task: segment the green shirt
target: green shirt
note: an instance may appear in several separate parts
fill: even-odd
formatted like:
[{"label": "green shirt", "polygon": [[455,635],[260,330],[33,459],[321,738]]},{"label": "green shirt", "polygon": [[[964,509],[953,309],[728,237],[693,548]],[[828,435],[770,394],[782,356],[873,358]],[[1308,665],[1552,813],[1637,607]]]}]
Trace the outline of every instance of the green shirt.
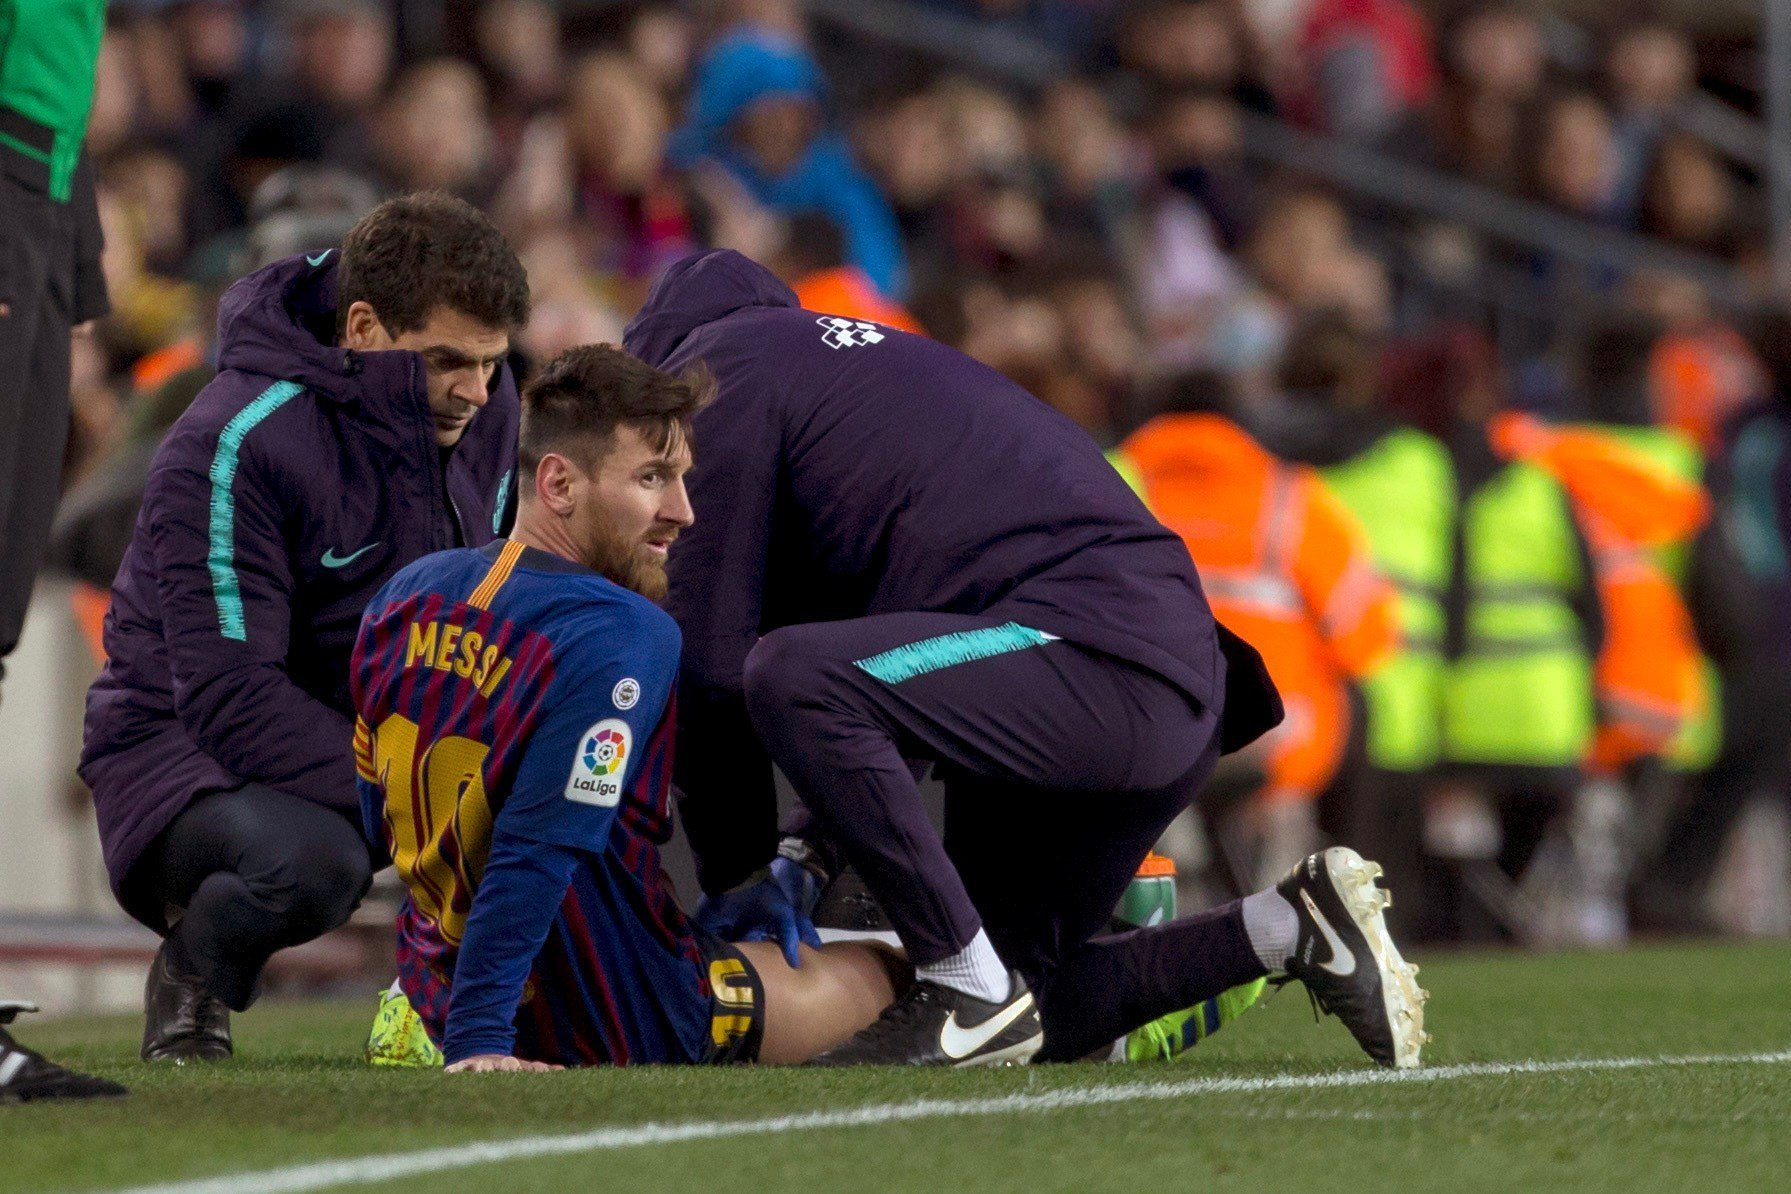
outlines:
[{"label": "green shirt", "polygon": [[[91,108],[97,59],[105,24],[105,0],[0,0],[0,110],[0,135],[1,152],[18,152],[49,167],[49,195],[58,202],[67,202]],[[48,146],[15,124],[18,116],[48,131]]]}]

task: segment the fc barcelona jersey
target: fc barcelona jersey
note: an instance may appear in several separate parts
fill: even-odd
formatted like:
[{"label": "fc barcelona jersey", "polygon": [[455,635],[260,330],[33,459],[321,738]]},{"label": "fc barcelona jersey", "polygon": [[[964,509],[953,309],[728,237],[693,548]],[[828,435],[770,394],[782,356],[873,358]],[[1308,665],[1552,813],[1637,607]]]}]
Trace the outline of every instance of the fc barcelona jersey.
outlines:
[{"label": "fc barcelona jersey", "polygon": [[576,852],[579,860],[542,949],[532,962],[514,1028],[538,1052],[587,1063],[682,1060],[703,1054],[709,1025],[700,949],[661,869],[659,849],[670,835],[669,786],[678,629],[658,606],[574,563],[512,541],[427,556],[399,572],[369,606],[355,649],[352,682],[357,717],[355,747],[363,811],[370,835],[385,842],[409,896],[399,922],[400,983],[440,1040],[459,957],[496,834],[506,843],[553,853]]}]

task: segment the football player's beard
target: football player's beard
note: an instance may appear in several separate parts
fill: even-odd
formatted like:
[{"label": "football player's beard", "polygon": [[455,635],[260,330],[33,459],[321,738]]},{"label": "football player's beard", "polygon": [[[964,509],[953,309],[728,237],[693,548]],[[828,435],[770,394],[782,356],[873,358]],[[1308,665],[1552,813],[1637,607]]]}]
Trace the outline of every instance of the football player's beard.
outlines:
[{"label": "football player's beard", "polygon": [[663,601],[669,587],[664,564],[641,540],[626,540],[609,525],[601,527],[599,540],[594,546],[592,561],[594,570],[618,585],[636,592],[657,603]]}]

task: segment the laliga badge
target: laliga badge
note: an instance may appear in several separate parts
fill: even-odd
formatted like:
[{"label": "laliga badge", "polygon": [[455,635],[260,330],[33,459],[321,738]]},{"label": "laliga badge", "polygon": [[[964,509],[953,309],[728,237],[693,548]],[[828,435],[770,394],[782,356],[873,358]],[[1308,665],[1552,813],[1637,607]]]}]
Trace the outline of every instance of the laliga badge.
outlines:
[{"label": "laliga badge", "polygon": [[632,734],[627,724],[620,719],[610,718],[598,722],[586,731],[574,760],[564,794],[566,799],[599,807],[613,808],[619,806],[627,761],[632,748]]}]

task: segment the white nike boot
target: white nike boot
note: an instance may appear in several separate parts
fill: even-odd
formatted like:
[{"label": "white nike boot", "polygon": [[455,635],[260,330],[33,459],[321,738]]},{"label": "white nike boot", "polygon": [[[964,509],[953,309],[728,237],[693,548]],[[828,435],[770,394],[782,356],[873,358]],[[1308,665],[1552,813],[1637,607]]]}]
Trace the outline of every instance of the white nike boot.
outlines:
[{"label": "white nike boot", "polygon": [[1416,984],[1417,967],[1404,961],[1387,930],[1382,913],[1392,899],[1374,880],[1383,873],[1379,864],[1363,860],[1353,849],[1334,847],[1307,857],[1275,889],[1294,908],[1299,924],[1296,945],[1286,964],[1287,977],[1301,981],[1320,1009],[1339,1018],[1369,1056],[1383,1066],[1405,1068],[1418,1066],[1422,1046],[1429,1038],[1423,1029],[1424,1005],[1429,995]]},{"label": "white nike boot", "polygon": [[916,982],[879,1019],[846,1042],[808,1061],[810,1066],[897,1065],[971,1067],[1029,1063],[1042,1045],[1043,1031],[1036,1002],[1018,971],[1010,971],[1010,992],[1004,1000],[990,1002],[925,979]]}]

